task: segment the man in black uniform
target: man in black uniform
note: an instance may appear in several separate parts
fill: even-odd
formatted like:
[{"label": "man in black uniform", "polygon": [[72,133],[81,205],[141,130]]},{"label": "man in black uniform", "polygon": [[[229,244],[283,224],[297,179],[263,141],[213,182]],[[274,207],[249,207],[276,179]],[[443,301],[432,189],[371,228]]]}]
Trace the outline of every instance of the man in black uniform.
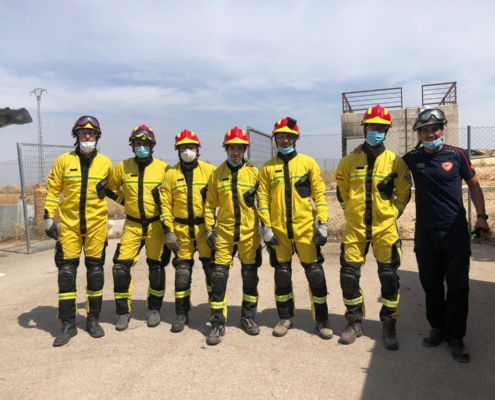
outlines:
[{"label": "man in black uniform", "polygon": [[[426,309],[427,319],[432,329],[429,336],[423,339],[423,345],[429,347],[438,346],[445,337],[452,350],[452,357],[459,362],[468,362],[470,358],[469,354],[464,348],[463,338],[466,332],[466,323],[468,310],[470,247],[470,236],[467,226],[466,211],[463,204],[462,193],[462,180],[466,181],[478,215],[475,230],[479,236],[489,231],[483,193],[467,154],[463,149],[443,144],[444,127],[447,123],[444,113],[438,109],[426,109],[418,114],[413,128],[417,133],[422,146],[403,156],[413,175],[416,192],[416,207],[415,250],[421,283],[426,295]],[[447,296],[445,296],[444,279],[447,284]]]}]

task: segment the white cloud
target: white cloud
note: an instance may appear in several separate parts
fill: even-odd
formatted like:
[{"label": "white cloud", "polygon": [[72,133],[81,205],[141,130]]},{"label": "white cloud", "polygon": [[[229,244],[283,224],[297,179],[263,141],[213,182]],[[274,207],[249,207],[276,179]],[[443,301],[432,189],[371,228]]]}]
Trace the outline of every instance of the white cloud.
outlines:
[{"label": "white cloud", "polygon": [[[269,131],[275,120],[289,114],[298,117],[302,131],[320,134],[339,132],[341,92],[398,86],[404,87],[404,106],[420,105],[422,84],[449,81],[458,81],[462,125],[495,125],[491,110],[495,82],[493,70],[495,51],[490,42],[495,30],[492,20],[495,4],[488,1],[418,1],[411,3],[384,1],[323,2],[319,1],[184,2],[82,1],[46,1],[40,4],[25,0],[0,4],[0,13],[10,16],[0,27],[0,33],[5,39],[0,44],[3,60],[0,70],[0,106],[25,107],[36,117],[36,101],[27,94],[38,86],[49,90],[42,100],[43,122],[47,140],[67,143],[67,132],[78,115],[93,113],[107,126],[105,137],[113,144],[106,149],[102,139],[102,147],[113,159],[128,156],[127,133],[136,124],[148,121],[164,133],[164,146],[173,158],[173,135],[187,126],[206,138],[204,153],[211,150],[215,157],[225,157],[216,145],[229,127],[250,125]],[[26,127],[10,127],[31,140],[36,141],[36,123]],[[13,158],[16,153],[1,146],[0,160]]]}]

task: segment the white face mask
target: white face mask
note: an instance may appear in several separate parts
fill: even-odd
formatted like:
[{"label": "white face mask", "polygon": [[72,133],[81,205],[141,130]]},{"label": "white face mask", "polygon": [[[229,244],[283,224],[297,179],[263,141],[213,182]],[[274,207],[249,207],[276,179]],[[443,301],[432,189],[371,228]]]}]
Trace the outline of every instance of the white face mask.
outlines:
[{"label": "white face mask", "polygon": [[186,162],[192,162],[196,159],[197,155],[198,154],[194,151],[189,149],[186,149],[185,151],[181,153],[181,159]]},{"label": "white face mask", "polygon": [[80,148],[80,149],[86,153],[90,153],[95,150],[96,144],[95,140],[94,142],[91,141],[87,142],[79,142]]}]

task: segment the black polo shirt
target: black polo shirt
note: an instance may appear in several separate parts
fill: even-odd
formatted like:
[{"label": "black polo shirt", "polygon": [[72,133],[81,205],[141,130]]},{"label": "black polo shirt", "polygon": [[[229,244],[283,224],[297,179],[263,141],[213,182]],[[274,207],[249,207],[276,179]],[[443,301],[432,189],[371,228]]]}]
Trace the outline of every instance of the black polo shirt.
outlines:
[{"label": "black polo shirt", "polygon": [[422,147],[406,154],[402,157],[410,169],[414,179],[416,210],[416,226],[423,228],[447,228],[467,226],[466,211],[464,207],[462,196],[462,180],[469,180],[475,176],[475,170],[469,161],[467,153],[463,149],[444,144],[442,149],[435,153],[427,153]]}]

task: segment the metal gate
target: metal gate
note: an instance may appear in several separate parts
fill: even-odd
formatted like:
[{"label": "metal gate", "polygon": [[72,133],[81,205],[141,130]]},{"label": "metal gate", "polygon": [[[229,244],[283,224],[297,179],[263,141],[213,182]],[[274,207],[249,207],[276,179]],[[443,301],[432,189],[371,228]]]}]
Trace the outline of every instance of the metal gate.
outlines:
[{"label": "metal gate", "polygon": [[55,242],[53,239],[47,237],[45,233],[44,220],[44,205],[46,193],[46,184],[47,176],[55,159],[64,153],[75,150],[73,146],[46,145],[17,143],[20,178],[22,203],[23,205],[23,215],[27,253],[32,253],[46,250],[54,248]]},{"label": "metal gate", "polygon": [[256,129],[248,126],[246,130],[248,136],[250,140],[250,146],[248,149],[247,155],[258,169],[262,167],[264,163],[275,156],[274,148],[272,143],[272,139],[271,135]]}]

